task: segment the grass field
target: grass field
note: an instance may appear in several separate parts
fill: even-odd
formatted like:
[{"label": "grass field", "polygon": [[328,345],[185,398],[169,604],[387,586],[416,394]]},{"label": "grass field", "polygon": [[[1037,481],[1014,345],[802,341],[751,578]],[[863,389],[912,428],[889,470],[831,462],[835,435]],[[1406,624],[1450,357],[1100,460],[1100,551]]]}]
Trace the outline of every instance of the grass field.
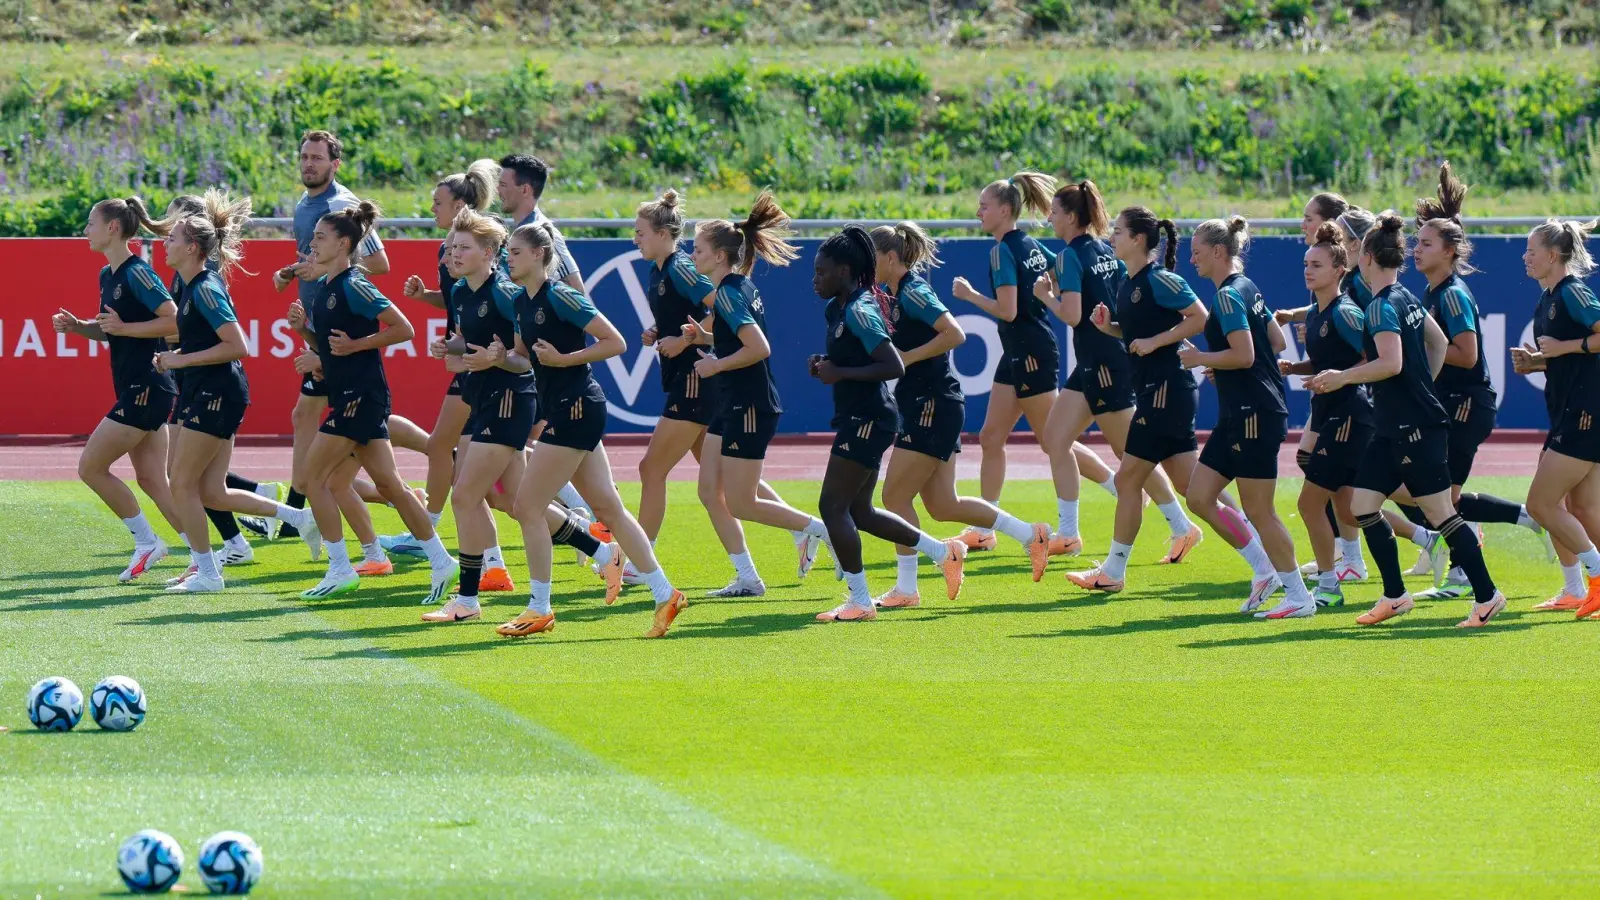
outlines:
[{"label": "grass field", "polygon": [[[1492,526],[1487,557],[1512,605],[1489,629],[1459,633],[1466,601],[1426,605],[1392,626],[1362,631],[1352,621],[1379,591],[1375,583],[1349,589],[1353,605],[1298,622],[1260,623],[1236,613],[1248,570],[1213,536],[1180,568],[1152,566],[1165,530],[1151,512],[1127,592],[1114,599],[1079,595],[1055,568],[1035,586],[1016,547],[974,558],[965,595],[852,627],[812,622],[841,592],[823,564],[807,583],[795,584],[788,535],[752,527],[752,548],[772,591],[761,601],[692,603],[666,641],[640,641],[650,610],[641,588],[605,609],[597,581],[558,552],[558,629],[546,639],[504,641],[490,627],[520,608],[522,595],[495,595],[481,624],[425,629],[415,604],[426,575],[414,568],[337,602],[303,603],[293,594],[321,575],[298,542],[259,547],[256,565],[228,570],[228,592],[194,599],[114,583],[129,541],[120,525],[80,484],[0,482],[0,672],[0,780],[0,897],[96,896],[122,890],[113,865],[118,841],[141,827],[161,827],[183,842],[191,869],[204,836],[227,827],[254,835],[267,857],[262,897],[678,896],[1593,897],[1600,866],[1588,837],[1600,829],[1600,784],[1592,754],[1600,708],[1592,681],[1600,623],[1526,611],[1560,584],[1532,534]],[[27,724],[22,697],[35,679],[59,673],[87,688],[109,673],[135,676],[150,694],[151,717],[136,733],[36,734]],[[674,484],[662,559],[682,586],[701,593],[729,576],[689,484]],[[1112,505],[1090,487],[1082,516],[1091,554],[1105,552]],[[1046,484],[1012,483],[1005,501],[1019,516],[1046,517],[1052,511]],[[892,581],[892,550],[868,541],[874,590]],[[1473,487],[1520,498],[1526,480],[1482,479]],[[815,483],[779,485],[801,507],[815,503]],[[924,597],[937,592],[933,569],[924,569]],[[1279,491],[1287,515],[1298,481]]]}]

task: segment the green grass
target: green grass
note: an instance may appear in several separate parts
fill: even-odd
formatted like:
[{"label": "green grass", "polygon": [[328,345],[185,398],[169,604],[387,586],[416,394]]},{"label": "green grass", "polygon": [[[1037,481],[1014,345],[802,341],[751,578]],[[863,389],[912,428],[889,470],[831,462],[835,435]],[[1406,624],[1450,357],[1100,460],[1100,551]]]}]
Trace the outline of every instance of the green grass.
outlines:
[{"label": "green grass", "polygon": [[[321,575],[298,543],[259,547],[256,565],[231,570],[224,595],[188,599],[113,583],[128,544],[124,530],[80,484],[0,483],[0,686],[0,886],[0,896],[92,896],[120,890],[113,859],[120,838],[146,826],[174,833],[192,862],[203,837],[227,827],[252,833],[267,854],[261,896],[706,896],[1511,897],[1592,895],[1600,864],[1584,840],[1600,826],[1600,783],[1590,754],[1600,707],[1589,681],[1600,625],[1526,611],[1560,584],[1532,534],[1491,526],[1487,555],[1512,607],[1484,632],[1457,632],[1467,602],[1430,603],[1388,628],[1359,630],[1352,619],[1378,593],[1376,583],[1350,589],[1352,605],[1303,621],[1260,623],[1236,613],[1248,570],[1213,536],[1180,568],[1152,566],[1165,530],[1152,510],[1123,596],[1086,598],[1062,582],[1060,565],[1034,586],[1015,546],[973,560],[966,594],[850,628],[811,621],[840,591],[825,569],[796,585],[787,534],[751,527],[752,548],[772,591],[759,601],[692,603],[667,641],[640,641],[651,605],[637,588],[608,610],[594,579],[558,553],[558,630],[525,643],[497,639],[490,626],[520,608],[520,595],[494,597],[483,624],[428,629],[416,622],[426,575],[413,567],[336,602],[302,603],[293,594]],[[85,690],[109,673],[135,676],[151,696],[150,719],[134,734],[36,734],[27,725],[21,698],[36,678],[70,676]],[[674,485],[662,557],[678,583],[694,592],[722,585],[729,573],[688,484]],[[1111,503],[1090,486],[1082,514],[1091,553],[1105,551]],[[1023,517],[1051,516],[1047,485],[1010,484],[1005,503]],[[878,591],[893,579],[892,550],[868,539],[868,570]],[[1520,498],[1526,479],[1480,479],[1472,487]],[[815,504],[814,482],[779,486],[800,507]],[[938,593],[932,569],[924,569],[924,597]],[[1287,516],[1298,481],[1279,491]]]}]

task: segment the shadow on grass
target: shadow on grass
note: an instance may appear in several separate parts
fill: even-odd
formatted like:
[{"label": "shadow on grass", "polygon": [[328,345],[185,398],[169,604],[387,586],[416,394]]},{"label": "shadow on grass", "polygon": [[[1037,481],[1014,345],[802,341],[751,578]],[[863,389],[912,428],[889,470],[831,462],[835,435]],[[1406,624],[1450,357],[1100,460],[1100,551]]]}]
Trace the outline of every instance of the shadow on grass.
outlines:
[{"label": "shadow on grass", "polygon": [[1492,635],[1526,631],[1533,628],[1559,624],[1564,620],[1528,617],[1520,614],[1503,614],[1481,629],[1464,629],[1455,627],[1454,623],[1410,622],[1402,620],[1379,626],[1351,626],[1334,629],[1274,631],[1269,633],[1222,639],[1194,641],[1180,645],[1188,649],[1209,649],[1320,641],[1397,641],[1451,638],[1458,640],[1490,639]]}]

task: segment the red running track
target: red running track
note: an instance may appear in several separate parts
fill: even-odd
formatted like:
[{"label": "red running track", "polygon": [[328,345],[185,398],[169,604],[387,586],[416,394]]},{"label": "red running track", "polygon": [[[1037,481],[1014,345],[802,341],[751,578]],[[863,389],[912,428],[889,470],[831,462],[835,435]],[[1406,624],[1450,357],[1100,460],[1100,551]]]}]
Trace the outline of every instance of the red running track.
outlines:
[{"label": "red running track", "polygon": [[[76,480],[76,466],[83,442],[27,446],[0,446],[0,480]],[[829,452],[828,442],[779,444],[770,447],[763,474],[770,480],[821,480]],[[1532,476],[1541,445],[1532,441],[1492,441],[1481,446],[1472,472],[1482,476]],[[292,456],[289,446],[241,446],[234,450],[232,470],[255,480],[288,482]],[[1048,459],[1032,440],[1008,446],[1008,477],[1015,479],[1049,479]],[[645,447],[632,442],[607,448],[618,481],[638,481],[637,466]],[[426,461],[421,455],[398,449],[396,453],[402,476],[418,483],[426,477]],[[981,450],[974,444],[967,444],[958,458],[958,477],[976,480]],[[1294,459],[1296,444],[1286,442],[1280,455],[1280,470],[1286,477],[1299,475]],[[694,480],[698,469],[691,456],[672,471],[673,480]],[[123,460],[112,470],[121,477],[133,478],[132,469]],[[1114,460],[1108,445],[1089,445],[1107,461]]]}]

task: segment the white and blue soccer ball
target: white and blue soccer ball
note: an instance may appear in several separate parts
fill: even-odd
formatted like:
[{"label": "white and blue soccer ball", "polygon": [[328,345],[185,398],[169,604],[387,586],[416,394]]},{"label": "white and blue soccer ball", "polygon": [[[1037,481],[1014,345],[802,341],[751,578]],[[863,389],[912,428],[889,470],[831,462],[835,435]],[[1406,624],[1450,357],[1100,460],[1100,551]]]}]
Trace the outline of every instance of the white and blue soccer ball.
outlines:
[{"label": "white and blue soccer ball", "polygon": [[97,683],[90,693],[90,712],[97,725],[103,729],[113,731],[131,731],[141,724],[146,714],[146,699],[141,687],[136,681],[125,676],[110,676]]},{"label": "white and blue soccer ball", "polygon": [[68,731],[75,727],[81,719],[84,705],[82,692],[72,680],[60,677],[50,677],[37,682],[29,692],[27,706],[29,718],[33,725],[40,730],[61,732]]},{"label": "white and blue soccer ball", "polygon": [[181,847],[170,835],[154,829],[146,829],[135,834],[123,842],[118,853],[118,872],[128,889],[135,893],[166,893],[177,883],[182,872],[184,859]]},{"label": "white and blue soccer ball", "polygon": [[233,831],[224,831],[212,836],[203,844],[197,864],[198,871],[208,890],[214,894],[248,894],[260,879],[263,871],[263,856],[259,847],[248,835]]}]

